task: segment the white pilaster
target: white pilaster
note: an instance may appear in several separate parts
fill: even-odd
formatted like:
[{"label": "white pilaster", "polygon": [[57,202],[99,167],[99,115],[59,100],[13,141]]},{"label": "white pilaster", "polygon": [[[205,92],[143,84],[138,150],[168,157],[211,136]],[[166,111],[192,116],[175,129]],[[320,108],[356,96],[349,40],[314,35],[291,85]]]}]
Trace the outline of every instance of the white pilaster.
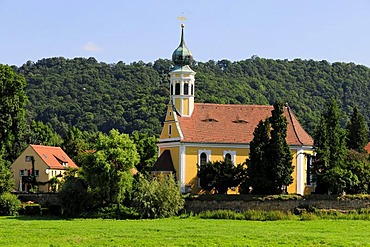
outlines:
[{"label": "white pilaster", "polygon": [[185,193],[185,178],[186,160],[186,148],[182,143],[180,146],[180,161],[179,166],[180,174],[179,174],[181,190],[182,193]]},{"label": "white pilaster", "polygon": [[303,149],[299,149],[298,151],[297,149],[297,154],[296,161],[297,159],[296,166],[297,166],[296,169],[297,172],[296,177],[297,181],[296,182],[297,190],[297,194],[303,195],[304,193],[304,168],[305,170],[304,163],[304,151]]}]

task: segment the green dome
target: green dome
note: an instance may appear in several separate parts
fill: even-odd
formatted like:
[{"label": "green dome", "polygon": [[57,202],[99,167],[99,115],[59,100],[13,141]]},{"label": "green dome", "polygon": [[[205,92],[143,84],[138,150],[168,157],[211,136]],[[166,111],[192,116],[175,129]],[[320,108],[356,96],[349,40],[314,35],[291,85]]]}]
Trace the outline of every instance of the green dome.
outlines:
[{"label": "green dome", "polygon": [[180,44],[177,49],[173,52],[172,57],[172,61],[176,64],[174,65],[181,66],[190,65],[191,61],[192,63],[193,57],[191,51],[189,50],[185,44],[184,37],[184,26],[183,24],[181,25],[182,29],[181,40]]}]

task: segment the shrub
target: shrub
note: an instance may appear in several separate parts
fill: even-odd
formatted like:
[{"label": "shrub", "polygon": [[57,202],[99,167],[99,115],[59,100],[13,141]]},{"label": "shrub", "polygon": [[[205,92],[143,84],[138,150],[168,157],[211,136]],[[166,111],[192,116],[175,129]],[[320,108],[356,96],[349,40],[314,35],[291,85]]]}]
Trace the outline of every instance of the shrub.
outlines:
[{"label": "shrub", "polygon": [[76,177],[68,177],[62,186],[58,194],[58,197],[62,203],[62,208],[63,206],[64,211],[67,215],[74,216],[78,215],[85,211],[89,203],[89,199],[90,199],[89,195],[87,191],[87,185],[83,179]]},{"label": "shrub", "polygon": [[139,214],[141,218],[159,218],[170,217],[176,215],[184,206],[184,200],[178,187],[174,179],[172,174],[166,175],[158,176],[156,179],[150,180],[140,177],[138,181],[137,187],[134,192],[132,205]]},{"label": "shrub", "polygon": [[2,193],[4,194],[0,194],[0,215],[5,216],[10,216],[17,215],[20,208],[20,206],[21,202],[18,200],[17,196],[9,193]]},{"label": "shrub", "polygon": [[37,204],[29,204],[25,206],[25,209],[24,214],[26,215],[33,216],[37,216],[41,215],[41,205]]},{"label": "shrub", "polygon": [[48,213],[51,215],[57,216],[61,216],[63,213],[62,206],[59,204],[50,204],[48,207]]}]

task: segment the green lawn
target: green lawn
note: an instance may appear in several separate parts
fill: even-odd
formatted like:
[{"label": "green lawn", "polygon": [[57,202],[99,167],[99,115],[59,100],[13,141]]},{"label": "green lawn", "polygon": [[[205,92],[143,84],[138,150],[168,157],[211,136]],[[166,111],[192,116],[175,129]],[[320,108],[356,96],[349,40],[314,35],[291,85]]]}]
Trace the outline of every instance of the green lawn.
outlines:
[{"label": "green lawn", "polygon": [[34,219],[25,217],[0,217],[0,246],[274,246],[278,245],[293,246],[370,246],[370,221],[356,220],[340,220],[286,221],[265,221],[207,220],[191,218],[185,219],[135,220],[113,220],[91,219],[57,220]]}]

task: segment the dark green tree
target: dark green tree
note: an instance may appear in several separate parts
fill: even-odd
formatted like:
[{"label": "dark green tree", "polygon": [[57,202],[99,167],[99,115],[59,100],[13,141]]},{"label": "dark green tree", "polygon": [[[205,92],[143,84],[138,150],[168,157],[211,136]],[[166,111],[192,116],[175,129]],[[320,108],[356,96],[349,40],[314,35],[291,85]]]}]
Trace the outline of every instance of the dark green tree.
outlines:
[{"label": "dark green tree", "polygon": [[[249,159],[247,159],[247,177],[245,183],[242,184],[241,188],[241,192],[246,194],[250,192],[256,194],[270,194],[273,183],[273,176],[271,166],[271,164],[268,159],[268,150],[270,139],[270,125],[268,119],[264,121],[260,121],[253,133],[254,137],[250,144],[250,150]],[[250,191],[250,186],[252,190]]]},{"label": "dark green tree", "polygon": [[21,151],[23,143],[25,123],[25,108],[27,101],[27,97],[24,91],[26,84],[26,80],[22,75],[16,74],[10,66],[0,64],[0,152],[3,151],[3,159],[11,162],[14,161],[20,151]]},{"label": "dark green tree", "polygon": [[32,120],[32,121],[29,127],[29,132],[27,133],[28,137],[28,143],[31,144],[36,144],[48,146],[59,146],[62,144],[63,140],[60,135],[55,132],[52,127],[50,123],[44,124],[43,122],[39,121]]},{"label": "dark green tree", "polygon": [[340,127],[340,113],[337,102],[332,98],[327,104],[327,109],[323,112],[319,123],[316,127],[314,138],[314,149],[316,153],[313,162],[313,179],[316,183],[316,192],[326,194],[330,192],[333,193],[341,193],[344,189],[349,187],[350,180],[352,176],[346,166],[345,160],[347,151],[346,146],[346,131]]},{"label": "dark green tree", "polygon": [[287,193],[287,186],[291,184],[293,180],[292,174],[294,170],[294,167],[292,163],[292,154],[289,146],[286,140],[287,134],[287,120],[284,114],[284,109],[282,101],[278,101],[274,104],[274,108],[272,111],[272,115],[269,119],[272,128],[270,141],[268,151],[268,158],[271,165],[272,171],[274,176],[273,187],[274,193]]},{"label": "dark green tree", "polygon": [[198,165],[198,171],[197,175],[200,180],[200,186],[204,189],[208,191],[214,190],[217,194],[226,194],[230,188],[239,186],[245,180],[246,176],[246,169],[245,164],[238,164],[236,167],[231,160],[227,159],[223,161],[208,162],[203,165]]},{"label": "dark green tree", "polygon": [[352,149],[356,151],[361,153],[365,153],[366,152],[364,148],[368,142],[368,132],[367,125],[364,118],[362,114],[359,110],[357,106],[355,106],[353,110],[353,112],[350,119],[347,124],[348,137],[347,141],[347,145],[349,149]]},{"label": "dark green tree", "polygon": [[155,136],[150,136],[147,134],[140,133],[136,131],[135,131],[130,135],[130,139],[135,143],[137,151],[140,157],[140,161],[136,166],[137,171],[145,175],[149,175],[150,168],[153,166],[158,157],[157,139]]},{"label": "dark green tree", "polygon": [[10,169],[10,162],[6,161],[7,160],[2,159],[2,155],[0,151],[0,195],[5,193],[7,192],[11,192],[14,188],[14,182],[13,175]]},{"label": "dark green tree", "polygon": [[76,164],[80,166],[80,155],[82,155],[87,151],[93,149],[92,144],[90,145],[89,143],[91,135],[87,132],[83,132],[79,129],[78,128],[73,126],[73,127],[68,130],[65,138],[64,139],[63,145],[63,149],[68,155]]}]

